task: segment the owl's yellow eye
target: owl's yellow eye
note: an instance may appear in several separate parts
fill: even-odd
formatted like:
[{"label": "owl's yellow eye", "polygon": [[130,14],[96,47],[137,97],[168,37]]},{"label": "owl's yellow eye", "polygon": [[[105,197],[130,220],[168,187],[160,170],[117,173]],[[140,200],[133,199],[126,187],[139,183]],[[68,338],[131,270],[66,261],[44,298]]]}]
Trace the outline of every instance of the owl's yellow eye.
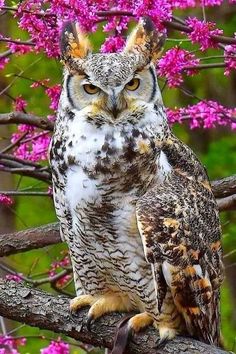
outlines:
[{"label": "owl's yellow eye", "polygon": [[91,84],[87,84],[83,85],[83,87],[86,93],[91,94],[96,94],[99,90],[99,88],[98,87]]},{"label": "owl's yellow eye", "polygon": [[139,86],[140,84],[140,80],[137,78],[133,78],[131,81],[126,84],[126,88],[131,91],[132,91],[136,90]]}]

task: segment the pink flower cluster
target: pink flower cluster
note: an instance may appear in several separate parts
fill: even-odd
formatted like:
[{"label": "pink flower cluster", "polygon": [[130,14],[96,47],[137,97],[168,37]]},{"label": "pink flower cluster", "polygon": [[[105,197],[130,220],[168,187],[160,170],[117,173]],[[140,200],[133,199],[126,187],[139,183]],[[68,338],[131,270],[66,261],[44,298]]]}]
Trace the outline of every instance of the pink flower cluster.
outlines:
[{"label": "pink flower cluster", "polygon": [[23,338],[25,337],[15,339],[14,337],[7,335],[0,335],[0,354],[10,354],[8,353],[15,354],[20,354],[17,349],[18,349],[18,346],[24,346],[26,343],[26,338]]},{"label": "pink flower cluster", "polygon": [[[70,259],[68,254],[66,254],[60,261],[56,261],[51,264],[51,267],[48,273],[50,277],[52,277],[56,275],[58,271],[61,271],[62,269],[71,265]],[[71,275],[69,274],[68,274],[58,279],[56,285],[59,287],[61,287],[67,284],[71,279]]]},{"label": "pink flower cluster", "polygon": [[23,99],[21,95],[17,97],[16,96],[13,106],[16,111],[24,111],[25,107],[26,109],[27,103],[24,99]]},{"label": "pink flower cluster", "polygon": [[8,57],[3,57],[1,58],[0,56],[0,70],[4,69],[7,64],[10,60]]},{"label": "pink flower cluster", "polygon": [[194,105],[190,105],[186,107],[181,108],[172,110],[173,109],[168,109],[167,112],[168,119],[170,124],[188,122],[191,129],[198,128],[206,128],[204,129],[214,128],[217,126],[225,126],[230,125],[232,129],[236,129],[236,109],[227,108],[217,102],[209,100],[210,101],[202,101]]},{"label": "pink flower cluster", "polygon": [[56,84],[58,85],[55,85],[46,89],[45,91],[48,96],[49,97],[51,102],[50,101],[50,106],[49,106],[52,110],[56,111],[58,107],[59,98],[60,98],[61,89],[61,85],[60,84]]},{"label": "pink flower cluster", "polygon": [[0,204],[5,204],[3,205],[11,206],[14,202],[10,197],[4,194],[0,194]]},{"label": "pink flower cluster", "polygon": [[191,39],[192,43],[200,43],[200,49],[203,51],[211,47],[216,47],[216,43],[212,40],[212,35],[222,35],[223,31],[218,29],[215,29],[215,23],[202,21],[199,20],[195,17],[191,18],[187,18],[186,22],[192,30],[188,36]]},{"label": "pink flower cluster", "polygon": [[125,44],[125,40],[120,36],[110,36],[106,38],[104,43],[102,44],[101,48],[101,52],[104,53],[109,53],[118,52],[122,50]]},{"label": "pink flower cluster", "polygon": [[13,281],[18,282],[22,281],[22,278],[23,274],[21,273],[17,273],[19,274],[8,274],[5,276],[6,280],[10,280]]},{"label": "pink flower cluster", "polygon": [[[194,54],[192,54],[186,50],[182,49],[178,47],[174,47],[166,52],[163,56],[158,63],[158,74],[161,76],[166,78],[169,86],[174,87],[179,86],[183,81],[182,73],[184,69],[188,76],[189,75],[193,75],[196,71],[194,67],[199,64],[199,59],[195,58]],[[188,67],[193,67],[193,69],[188,69]]]},{"label": "pink flower cluster", "polygon": [[20,145],[15,148],[14,152],[14,156],[21,159],[34,161],[47,160],[47,153],[51,138],[48,132],[44,132],[40,133],[31,126],[27,125],[18,125],[18,130],[16,133],[12,134],[11,141],[13,143],[17,142],[22,136],[22,131],[27,133],[23,140],[21,141]]},{"label": "pink flower cluster", "polygon": [[[191,7],[201,7],[203,4],[205,7],[209,7],[218,6],[222,4],[223,0],[172,0],[170,1],[173,7],[179,9],[179,8],[184,9]],[[230,1],[234,1],[236,0],[232,0]]]},{"label": "pink flower cluster", "polygon": [[29,45],[19,44],[13,43],[9,43],[8,45],[9,49],[13,52],[12,53],[18,54],[16,55],[21,55],[26,54],[33,51],[33,46]]},{"label": "pink flower cluster", "polygon": [[40,350],[40,353],[43,354],[69,354],[69,344],[62,341],[60,340],[62,339],[58,338],[58,341],[51,341],[50,345],[47,347]]},{"label": "pink flower cluster", "polygon": [[225,45],[225,49],[224,53],[226,66],[225,72],[225,75],[229,75],[232,69],[236,70],[236,45],[227,45],[226,47]]}]

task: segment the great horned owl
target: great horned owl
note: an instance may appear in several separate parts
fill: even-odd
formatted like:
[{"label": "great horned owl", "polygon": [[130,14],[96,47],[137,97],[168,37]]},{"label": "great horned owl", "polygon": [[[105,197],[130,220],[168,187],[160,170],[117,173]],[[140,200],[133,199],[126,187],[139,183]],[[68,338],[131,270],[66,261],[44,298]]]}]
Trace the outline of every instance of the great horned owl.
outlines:
[{"label": "great horned owl", "polygon": [[71,301],[71,309],[76,310],[89,304],[88,323],[108,312],[117,311],[123,312],[136,311],[137,315],[129,319],[128,330],[136,332],[151,323],[158,329],[161,341],[172,338],[179,333],[187,333],[205,342],[218,345],[220,328],[219,311],[219,288],[222,281],[222,255],[218,209],[204,168],[191,150],[173,135],[168,125],[155,70],[155,64],[163,43],[163,36],[156,32],[150,19],[142,18],[130,37],[122,53],[104,54],[92,54],[89,42],[77,25],[69,23],[64,27],[61,40],[62,59],[65,65],[64,81],[50,154],[56,212],[61,224],[61,235],[68,243],[73,269],[77,297]]}]

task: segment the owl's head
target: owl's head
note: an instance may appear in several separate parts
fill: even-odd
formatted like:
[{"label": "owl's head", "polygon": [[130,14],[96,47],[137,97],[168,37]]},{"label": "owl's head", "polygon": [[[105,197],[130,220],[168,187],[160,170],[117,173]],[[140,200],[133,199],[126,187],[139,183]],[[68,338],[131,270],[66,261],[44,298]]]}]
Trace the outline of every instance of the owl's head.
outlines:
[{"label": "owl's head", "polygon": [[106,54],[92,53],[90,43],[86,36],[83,34],[77,24],[67,23],[62,31],[61,42],[61,56],[65,66],[65,74],[64,93],[66,93],[69,104],[75,109],[80,110],[88,107],[90,112],[97,114],[102,111],[113,119],[119,119],[125,113],[135,111],[140,107],[150,104],[154,104],[161,99],[161,95],[157,82],[155,63],[161,52],[164,41],[164,36],[156,31],[152,22],[149,18],[145,17],[140,20],[137,26],[131,34],[123,51],[119,53]]}]

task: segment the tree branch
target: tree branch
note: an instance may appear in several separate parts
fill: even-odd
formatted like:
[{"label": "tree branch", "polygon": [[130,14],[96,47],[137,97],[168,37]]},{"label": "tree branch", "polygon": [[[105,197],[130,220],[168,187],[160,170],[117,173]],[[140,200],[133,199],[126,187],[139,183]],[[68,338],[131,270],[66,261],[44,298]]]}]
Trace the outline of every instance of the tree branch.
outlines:
[{"label": "tree branch", "polygon": [[50,224],[14,233],[8,234],[4,234],[0,235],[0,257],[6,256],[28,250],[40,248],[62,242],[61,241],[59,230],[59,222]]},{"label": "tree branch", "polygon": [[[59,231],[59,223],[54,223],[14,233],[8,234],[0,234],[0,257],[6,256],[8,255],[26,251],[33,249],[40,248],[61,242]],[[211,182],[214,194],[217,199],[218,204],[220,211],[229,210],[235,209],[236,205],[236,175],[235,175],[221,179],[213,181]]]},{"label": "tree branch", "polygon": [[0,153],[0,171],[13,173],[25,176],[27,176],[41,180],[47,183],[51,183],[51,172],[49,167],[47,166],[43,166],[39,164],[26,160],[15,157],[15,156],[3,153]]},{"label": "tree branch", "polygon": [[218,199],[217,200],[218,205],[219,209],[220,210],[224,211],[235,210],[236,206],[236,194],[230,196],[228,196],[224,198]]},{"label": "tree branch", "polygon": [[[31,326],[35,326],[44,329],[51,330],[58,333],[62,333],[77,340],[96,346],[111,348],[117,323],[124,315],[116,313],[104,316],[95,322],[92,326],[91,331],[88,331],[86,324],[87,310],[83,309],[76,314],[71,314],[69,310],[69,298],[64,296],[55,296],[46,293],[40,290],[27,287],[22,283],[0,280],[0,315],[10,319],[25,323]],[[216,347],[210,346],[190,338],[179,337],[169,342],[162,348],[157,350],[155,347],[158,336],[156,330],[149,328],[131,339],[127,353],[138,354],[169,354],[179,352],[186,352],[190,354],[200,353],[209,354],[223,354],[228,353]]]},{"label": "tree branch", "polygon": [[230,195],[235,194],[236,194],[236,175],[233,175],[231,176],[217,180],[212,181],[211,184],[213,192],[216,198],[223,198]]},{"label": "tree branch", "polygon": [[48,120],[47,118],[43,117],[36,116],[32,114],[27,114],[22,112],[16,111],[14,112],[0,114],[0,125],[7,124],[27,124],[35,126],[44,130],[53,131],[53,129],[54,123]]}]

